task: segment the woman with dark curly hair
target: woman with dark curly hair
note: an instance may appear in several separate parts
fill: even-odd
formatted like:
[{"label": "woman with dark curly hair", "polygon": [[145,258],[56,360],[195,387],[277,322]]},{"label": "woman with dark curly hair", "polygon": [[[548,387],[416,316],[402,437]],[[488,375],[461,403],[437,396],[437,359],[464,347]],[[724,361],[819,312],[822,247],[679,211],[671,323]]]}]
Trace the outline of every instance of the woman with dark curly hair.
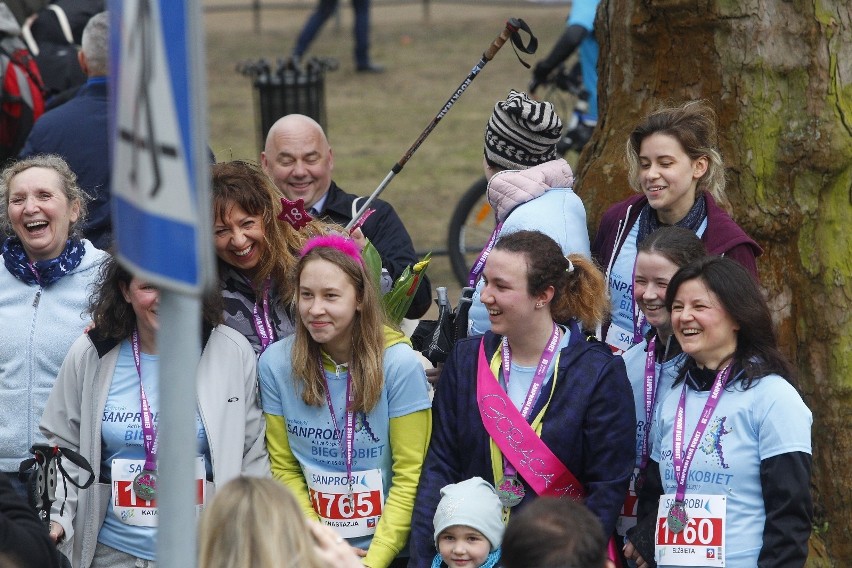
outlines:
[{"label": "woman with dark curly hair", "polygon": [[[219,261],[220,284],[224,303],[224,323],[242,333],[250,342],[258,356],[271,343],[294,333],[293,318],[290,312],[294,294],[291,280],[305,236],[288,223],[277,219],[282,210],[281,195],[258,164],[236,160],[212,165],[213,221],[214,244]],[[304,232],[308,235],[321,232],[322,223],[312,222]]]},{"label": "woman with dark curly hair", "polygon": [[86,197],[78,185],[74,174],[60,156],[43,155],[16,162],[5,169],[0,176],[0,224],[8,237],[2,243],[3,267],[0,271],[0,318],[4,323],[0,328],[0,474],[8,478],[19,493],[25,492],[17,474],[21,461],[29,457],[30,446],[46,443],[37,426],[56,375],[71,344],[83,331],[88,319],[84,314],[89,287],[97,278],[97,267],[106,254],[79,236],[86,212]]},{"label": "woman with dark curly hair", "polygon": [[[103,264],[100,281],[89,305],[95,328],[75,342],[66,357],[49,398],[40,427],[50,443],[73,449],[89,461],[99,482],[85,490],[77,490],[70,484],[60,484],[51,518],[51,535],[59,542],[68,539],[63,549],[76,567],[134,567],[138,561],[154,561],[156,545],[157,419],[160,407],[157,347],[159,290],[149,282],[131,275],[112,257]],[[203,350],[196,374],[198,401],[196,420],[198,439],[196,474],[200,487],[205,487],[200,504],[205,501],[209,484],[220,485],[239,475],[269,476],[268,458],[264,442],[264,424],[256,393],[256,356],[244,336],[219,323],[222,313],[214,294],[203,308]],[[66,463],[70,475],[81,482],[79,470]]]}]

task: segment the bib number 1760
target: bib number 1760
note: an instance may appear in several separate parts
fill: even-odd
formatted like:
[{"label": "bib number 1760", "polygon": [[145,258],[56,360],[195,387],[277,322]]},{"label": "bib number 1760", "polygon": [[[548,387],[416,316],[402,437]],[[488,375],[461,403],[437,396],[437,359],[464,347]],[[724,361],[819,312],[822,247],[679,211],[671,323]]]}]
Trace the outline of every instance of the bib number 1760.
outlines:
[{"label": "bib number 1760", "polygon": [[667,520],[663,518],[658,518],[657,533],[657,545],[688,545],[711,546],[722,546],[722,518],[693,518],[689,519],[687,524],[682,532],[676,533],[669,530]]}]

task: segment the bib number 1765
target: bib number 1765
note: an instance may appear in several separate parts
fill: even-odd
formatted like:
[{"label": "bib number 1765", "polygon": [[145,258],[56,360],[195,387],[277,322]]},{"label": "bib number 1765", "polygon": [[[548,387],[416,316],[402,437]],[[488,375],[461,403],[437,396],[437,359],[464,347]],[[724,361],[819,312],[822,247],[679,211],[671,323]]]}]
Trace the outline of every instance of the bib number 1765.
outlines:
[{"label": "bib number 1765", "polygon": [[360,492],[351,495],[322,492],[309,489],[310,496],[314,510],[324,519],[338,520],[369,517],[380,514],[382,504],[380,491]]}]

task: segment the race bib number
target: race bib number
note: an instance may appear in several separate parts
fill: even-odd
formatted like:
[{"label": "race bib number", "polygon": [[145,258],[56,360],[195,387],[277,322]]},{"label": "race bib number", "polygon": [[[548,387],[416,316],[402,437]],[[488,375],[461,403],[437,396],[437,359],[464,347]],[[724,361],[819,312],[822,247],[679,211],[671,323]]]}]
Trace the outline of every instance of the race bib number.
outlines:
[{"label": "race bib number", "polygon": [[[305,469],[305,475],[313,508],[323,524],[332,527],[342,538],[355,538],[374,534],[383,510],[384,496],[382,476],[380,470],[353,471],[350,478],[344,473],[331,473]],[[350,495],[350,480],[352,491]]]},{"label": "race bib number", "polygon": [[[156,499],[148,501],[138,497],[133,489],[133,481],[138,473],[142,472],[144,465],[144,460],[114,459],[111,464],[113,513],[123,523],[134,526],[154,527],[158,526],[158,512]],[[199,456],[196,460],[196,469],[195,473],[197,493],[196,510],[199,515],[207,499],[205,460]]]},{"label": "race bib number", "polygon": [[613,324],[610,324],[606,336],[605,341],[610,347],[614,355],[619,355],[628,349],[633,345],[633,332],[621,328]]},{"label": "race bib number", "polygon": [[668,494],[661,497],[657,515],[655,542],[655,558],[658,564],[686,566],[702,566],[725,567],[725,555],[726,497],[722,495],[688,495],[684,502],[688,518],[687,524],[680,533],[672,532],[669,528],[667,519],[670,507],[675,501],[675,495]]},{"label": "race bib number", "polygon": [[627,531],[637,524],[637,520],[638,500],[635,488],[635,483],[640,471],[638,467],[634,467],[633,473],[631,477],[628,492],[617,520],[616,527],[617,535],[625,536]]}]

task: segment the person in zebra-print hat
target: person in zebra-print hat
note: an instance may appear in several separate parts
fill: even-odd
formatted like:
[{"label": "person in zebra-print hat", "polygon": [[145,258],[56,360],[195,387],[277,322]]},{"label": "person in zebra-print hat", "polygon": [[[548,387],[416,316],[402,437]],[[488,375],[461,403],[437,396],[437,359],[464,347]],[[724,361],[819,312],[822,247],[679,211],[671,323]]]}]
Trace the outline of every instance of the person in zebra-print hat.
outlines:
[{"label": "person in zebra-print hat", "polygon": [[[521,230],[537,230],[551,237],[558,243],[564,254],[578,253],[590,257],[590,249],[585,209],[581,199],[573,192],[574,178],[570,165],[558,154],[557,147],[563,124],[552,103],[545,101],[536,101],[523,92],[510,90],[507,98],[496,103],[485,130],[484,145],[484,172],[488,181],[487,198],[495,213],[497,238]],[[491,328],[487,311],[480,299],[481,283],[475,269],[471,273],[471,286],[475,287],[468,316],[468,335],[480,335]]]}]

